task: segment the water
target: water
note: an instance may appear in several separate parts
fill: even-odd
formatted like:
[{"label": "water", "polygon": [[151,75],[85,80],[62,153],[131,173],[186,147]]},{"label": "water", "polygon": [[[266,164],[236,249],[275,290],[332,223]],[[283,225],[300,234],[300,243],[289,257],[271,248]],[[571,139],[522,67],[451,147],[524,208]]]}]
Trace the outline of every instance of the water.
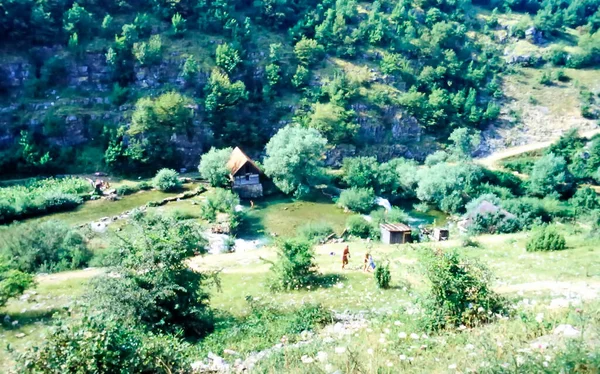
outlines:
[{"label": "water", "polygon": [[392,210],[392,207],[389,201],[389,200],[380,197],[376,197],[376,204],[381,206],[385,208],[388,212]]}]

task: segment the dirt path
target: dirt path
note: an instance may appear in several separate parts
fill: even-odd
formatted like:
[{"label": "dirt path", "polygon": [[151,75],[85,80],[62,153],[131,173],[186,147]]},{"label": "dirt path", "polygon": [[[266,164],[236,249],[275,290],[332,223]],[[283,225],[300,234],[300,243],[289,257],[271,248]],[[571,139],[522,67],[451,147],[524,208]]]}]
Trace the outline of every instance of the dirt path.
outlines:
[{"label": "dirt path", "polygon": [[[486,157],[477,159],[474,161],[488,168],[493,169],[498,167],[497,163],[501,160],[521,154],[547,148],[559,138],[556,138],[548,141],[533,143],[519,146],[511,147],[495,152]],[[600,133],[600,129],[595,129],[589,131],[581,132],[580,135],[586,138],[590,138]]]}]

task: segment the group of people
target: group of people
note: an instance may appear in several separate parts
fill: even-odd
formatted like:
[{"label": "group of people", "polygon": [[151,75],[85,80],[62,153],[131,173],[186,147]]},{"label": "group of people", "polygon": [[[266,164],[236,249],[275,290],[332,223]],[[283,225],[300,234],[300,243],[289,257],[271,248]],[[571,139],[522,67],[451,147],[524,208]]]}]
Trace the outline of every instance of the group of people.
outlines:
[{"label": "group of people", "polygon": [[[368,249],[367,248],[366,254],[365,252],[363,267],[363,272],[369,272],[375,269],[376,267],[374,260]],[[349,263],[350,254],[349,247],[347,244],[343,251],[342,258],[342,270],[345,270],[346,267]]]}]

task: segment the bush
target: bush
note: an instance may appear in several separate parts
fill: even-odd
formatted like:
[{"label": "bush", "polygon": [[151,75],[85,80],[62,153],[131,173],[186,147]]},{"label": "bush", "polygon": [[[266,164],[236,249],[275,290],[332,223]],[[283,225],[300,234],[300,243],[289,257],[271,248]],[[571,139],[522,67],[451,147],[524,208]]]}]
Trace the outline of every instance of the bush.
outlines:
[{"label": "bush", "polygon": [[346,222],[346,227],[348,234],[358,237],[362,238],[366,238],[371,236],[373,230],[373,226],[363,217],[359,215],[355,215],[349,217]]},{"label": "bush", "polygon": [[21,184],[8,187],[0,188],[0,224],[53,212],[63,211],[73,209],[83,203],[83,199],[78,195],[90,192],[92,188],[91,184],[84,179],[76,178],[68,178],[54,179],[53,178],[40,180],[31,179]]},{"label": "bush", "polygon": [[201,336],[212,329],[213,317],[208,305],[209,296],[204,289],[207,276],[188,267],[187,259],[192,256],[206,253],[207,242],[202,233],[202,227],[191,220],[177,221],[171,217],[138,213],[131,218],[131,228],[126,239],[118,238],[114,246],[122,257],[121,265],[111,269],[111,276],[102,276],[93,280],[89,291],[85,298],[89,309],[105,312],[111,319],[127,324],[142,325],[153,331],[170,332],[182,332],[188,336]]},{"label": "bush", "polygon": [[33,276],[11,268],[9,262],[4,259],[0,258],[0,308],[4,306],[9,299],[22,295],[25,290],[35,284]]},{"label": "bush", "polygon": [[382,289],[387,289],[390,287],[391,279],[391,274],[389,268],[389,263],[384,264],[386,265],[381,265],[377,267],[376,267],[374,275],[377,286]]},{"label": "bush", "polygon": [[225,187],[229,182],[229,177],[230,171],[227,165],[232,152],[232,148],[217,149],[213,147],[206,153],[202,155],[199,166],[199,171],[201,176],[208,181],[211,186],[216,187]]},{"label": "bush", "polygon": [[507,302],[491,290],[491,275],[486,267],[476,261],[462,257],[456,250],[443,253],[437,252],[430,254],[425,264],[426,275],[431,284],[431,292],[422,302],[424,311],[421,323],[426,330],[433,331],[463,325],[467,327],[472,327],[489,322],[493,319],[495,314],[507,314]]},{"label": "bush", "polygon": [[312,284],[316,281],[317,267],[314,261],[314,251],[311,243],[304,239],[294,238],[281,241],[278,244],[278,257],[277,262],[273,263],[271,270],[273,273],[273,278],[269,287],[275,291],[298,289]]},{"label": "bush", "polygon": [[337,204],[342,207],[358,213],[368,213],[372,209],[375,204],[375,196],[374,192],[372,188],[356,188],[354,187],[349,189],[342,191],[337,201]]},{"label": "bush", "polygon": [[10,259],[11,267],[18,270],[29,273],[42,272],[54,272],[77,269],[86,266],[93,255],[88,248],[84,238],[79,232],[60,221],[52,220],[48,221],[17,224],[4,228],[0,232],[0,254]]},{"label": "bush", "polygon": [[320,221],[322,222],[310,222],[303,225],[298,228],[297,231],[298,236],[303,238],[311,242],[318,242],[323,240],[335,232],[332,227],[328,222]]},{"label": "bush", "polygon": [[132,194],[140,191],[140,189],[139,185],[132,185],[127,184],[119,186],[115,189],[117,194],[117,195],[122,196],[130,195]]},{"label": "bush", "polygon": [[553,227],[545,226],[536,232],[526,244],[526,249],[528,252],[547,251],[551,251],[564,250],[566,247],[566,242],[564,236],[560,234]]},{"label": "bush", "polygon": [[206,198],[201,207],[201,217],[213,223],[216,219],[217,213],[223,213],[231,215],[236,213],[235,207],[239,205],[240,201],[238,195],[233,192],[232,191],[220,188],[216,188],[213,192],[207,194]]},{"label": "bush", "polygon": [[165,168],[158,171],[152,182],[155,189],[166,192],[175,191],[181,189],[182,185],[178,173],[174,170]]},{"label": "bush", "polygon": [[114,321],[101,315],[86,316],[80,319],[59,320],[41,345],[30,348],[24,353],[19,355],[17,367],[19,373],[42,373],[54,374],[84,372],[89,373],[171,373],[188,372],[192,359],[188,356],[189,346],[176,338],[163,335],[146,334],[140,329]]},{"label": "bush", "polygon": [[583,213],[595,210],[600,208],[600,200],[598,199],[598,195],[595,190],[589,187],[585,187],[577,190],[573,197],[569,201],[570,205],[575,208],[578,213]]},{"label": "bush", "polygon": [[407,223],[410,217],[405,211],[397,207],[393,207],[389,212],[384,209],[378,209],[370,212],[370,216],[372,220],[372,224],[377,228],[382,223]]}]

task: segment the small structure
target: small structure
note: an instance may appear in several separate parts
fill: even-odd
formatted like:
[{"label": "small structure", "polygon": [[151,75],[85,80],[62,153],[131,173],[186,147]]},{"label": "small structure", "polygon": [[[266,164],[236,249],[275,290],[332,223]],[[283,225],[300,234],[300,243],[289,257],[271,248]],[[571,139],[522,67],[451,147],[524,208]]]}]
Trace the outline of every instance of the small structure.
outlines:
[{"label": "small structure", "polygon": [[400,223],[396,224],[380,224],[381,236],[381,241],[386,244],[402,244],[412,242],[411,230],[410,226]]},{"label": "small structure", "polygon": [[445,241],[449,239],[449,230],[445,228],[434,228],[432,236],[433,241]]},{"label": "small structure", "polygon": [[230,171],[230,177],[232,184],[232,189],[242,198],[246,198],[248,199],[262,197],[263,195],[263,187],[260,181],[260,177],[262,173],[256,164],[237,146],[232,152],[229,160],[227,166]]}]

